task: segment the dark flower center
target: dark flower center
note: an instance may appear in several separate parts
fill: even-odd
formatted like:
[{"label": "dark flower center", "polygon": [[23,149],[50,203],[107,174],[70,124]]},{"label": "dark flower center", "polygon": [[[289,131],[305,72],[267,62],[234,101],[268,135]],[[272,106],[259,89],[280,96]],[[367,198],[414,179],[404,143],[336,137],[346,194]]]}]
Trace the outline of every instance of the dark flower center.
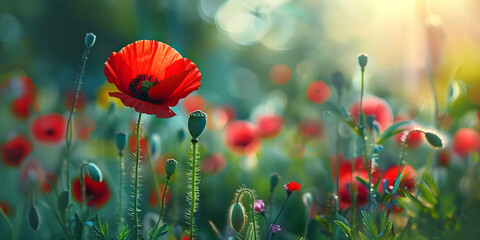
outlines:
[{"label": "dark flower center", "polygon": [[49,136],[53,136],[55,132],[56,131],[52,128],[48,128],[47,130],[46,128],[45,134]]},{"label": "dark flower center", "polygon": [[135,95],[135,98],[146,101],[150,100],[150,98],[148,94],[148,92],[151,88],[159,83],[158,79],[154,76],[145,74],[139,74],[131,81],[129,85],[129,89],[131,93]]},{"label": "dark flower center", "polygon": [[8,149],[6,152],[6,157],[7,157],[9,161],[16,162],[17,162],[21,159],[24,152],[24,149],[18,146],[17,147],[13,147]]}]

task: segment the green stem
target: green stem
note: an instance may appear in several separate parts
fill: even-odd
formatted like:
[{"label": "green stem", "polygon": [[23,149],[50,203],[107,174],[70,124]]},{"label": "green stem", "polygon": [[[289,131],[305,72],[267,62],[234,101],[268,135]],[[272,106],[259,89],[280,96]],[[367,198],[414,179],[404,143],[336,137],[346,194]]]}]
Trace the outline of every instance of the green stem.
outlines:
[{"label": "green stem", "polygon": [[81,67],[79,75],[77,77],[76,82],[75,93],[72,105],[68,119],[67,124],[67,129],[65,137],[66,143],[66,170],[67,174],[66,181],[67,191],[71,192],[70,191],[70,183],[69,185],[70,177],[70,169],[69,171],[70,163],[70,153],[72,141],[73,116],[75,109],[76,102],[78,98],[78,95],[80,91],[80,86],[82,82],[85,67],[88,56],[90,51],[90,47],[86,47],[83,53],[81,60]]},{"label": "green stem", "polygon": [[192,160],[191,183],[191,196],[190,217],[190,240],[194,239],[193,238],[194,228],[194,215],[196,199],[196,152],[196,148],[198,141],[199,140],[193,139],[190,141],[192,142],[193,152]]},{"label": "green stem", "polygon": [[11,232],[11,239],[14,240],[15,240],[15,233],[12,225],[10,221],[7,216],[3,210],[3,209],[0,208],[0,212],[5,221],[6,222],[10,232]]},{"label": "green stem", "polygon": [[59,214],[57,206],[52,199],[48,194],[45,194],[45,196],[50,206],[50,207],[53,211],[56,218],[58,222],[65,234],[66,239],[70,239],[70,235],[65,225],[66,225],[65,222],[64,218]]},{"label": "green stem", "polygon": [[431,149],[427,158],[427,161],[425,167],[425,171],[428,172],[430,168],[433,158],[435,151],[434,149]]},{"label": "green stem", "polygon": [[305,240],[308,232],[309,222],[310,222],[309,219],[310,221],[309,217],[310,213],[312,207],[310,206],[311,207],[307,208],[306,217],[306,222],[303,236],[302,240]]},{"label": "green stem", "polygon": [[367,162],[370,164],[370,168],[368,172],[368,182],[369,186],[368,193],[369,205],[369,209],[371,209],[372,200],[371,181],[371,177],[372,164],[371,160],[368,156],[367,143],[367,136],[365,133],[365,116],[363,111],[363,107],[364,85],[364,76],[365,70],[363,67],[361,70],[361,86],[360,107],[360,130],[362,142],[363,151],[364,167]]},{"label": "green stem", "polygon": [[[287,196],[277,216],[271,225],[268,232],[267,237],[267,238],[269,237],[273,227],[277,221],[282,212],[283,211],[290,196],[291,195],[287,193]],[[273,239],[273,236],[272,237]]]},{"label": "green stem", "polygon": [[120,231],[124,224],[123,209],[124,211],[123,201],[124,181],[125,169],[123,155],[122,151],[119,151],[120,173],[119,186],[119,199],[118,203],[119,207],[118,216],[119,223],[118,224],[118,231],[119,229]]},{"label": "green stem", "polygon": [[252,220],[253,224],[254,238],[256,240],[257,238],[257,233],[255,219],[254,202],[255,200],[253,192],[249,189],[242,189],[237,196],[237,201],[236,201],[238,204],[241,196],[244,192],[248,192],[249,195],[250,193],[251,200],[251,204],[252,204],[251,208]]},{"label": "green stem", "polygon": [[165,200],[165,196],[168,188],[169,180],[170,182],[170,177],[167,177],[167,179],[163,193],[161,203],[159,219],[160,220],[158,221],[159,223],[162,218],[164,208]]},{"label": "green stem", "polygon": [[135,170],[134,191],[134,240],[138,240],[139,229],[138,210],[139,187],[139,168],[140,162],[139,164],[140,154],[140,126],[142,113],[139,113],[137,124],[136,135],[136,155]]}]

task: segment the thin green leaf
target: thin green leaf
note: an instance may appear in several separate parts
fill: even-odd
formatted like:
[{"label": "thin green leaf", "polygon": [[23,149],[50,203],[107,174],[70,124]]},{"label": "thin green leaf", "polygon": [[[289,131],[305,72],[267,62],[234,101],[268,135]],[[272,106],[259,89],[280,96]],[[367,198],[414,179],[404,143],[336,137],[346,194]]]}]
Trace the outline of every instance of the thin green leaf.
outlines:
[{"label": "thin green leaf", "polygon": [[433,178],[428,172],[424,172],[422,175],[422,178],[425,183],[434,191],[434,195],[437,196],[438,196],[438,188]]},{"label": "thin green leaf", "polygon": [[384,141],[398,133],[402,132],[403,130],[398,128],[410,123],[412,121],[400,121],[395,123],[394,123],[387,128],[379,137],[376,142],[376,144],[380,144]]},{"label": "thin green leaf", "polygon": [[365,188],[369,189],[369,185],[367,180],[359,176],[356,176],[356,178]]},{"label": "thin green leaf", "polygon": [[434,206],[436,205],[437,201],[436,197],[434,195],[426,185],[422,184],[421,183],[418,187],[418,188],[422,195],[425,199],[428,202]]},{"label": "thin green leaf", "polygon": [[342,229],[345,234],[349,239],[353,239],[352,236],[350,227],[349,227],[343,222],[338,220],[334,220],[335,223]]},{"label": "thin green leaf", "polygon": [[68,191],[64,191],[59,195],[58,199],[57,206],[60,213],[63,219],[65,219],[65,214],[69,200],[69,193]]}]

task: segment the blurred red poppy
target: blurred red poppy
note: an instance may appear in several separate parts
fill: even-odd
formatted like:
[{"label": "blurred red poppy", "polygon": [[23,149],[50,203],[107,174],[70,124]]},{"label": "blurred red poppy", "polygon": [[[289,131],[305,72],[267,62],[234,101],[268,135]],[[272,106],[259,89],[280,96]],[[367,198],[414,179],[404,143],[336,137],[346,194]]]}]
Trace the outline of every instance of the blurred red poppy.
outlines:
[{"label": "blurred red poppy", "polygon": [[[354,171],[366,171],[368,175],[368,169],[370,169],[370,163],[366,164],[365,168],[364,169],[363,157],[357,157],[353,159],[351,159],[345,160],[342,154],[341,153],[338,157],[335,155],[331,155],[330,160],[331,174],[332,180],[336,180],[336,170],[338,162],[339,164],[339,178],[340,178],[346,175],[351,177],[352,167],[352,161],[354,161]],[[376,182],[381,175],[381,171],[379,167],[374,165],[373,169],[372,170],[372,182]]]},{"label": "blurred red poppy", "polygon": [[32,124],[31,129],[34,139],[42,143],[51,144],[57,144],[61,142],[65,139],[66,130],[66,126],[67,122],[64,116],[59,114],[53,113],[48,113],[50,114],[45,114],[34,119]]},{"label": "blurred red poppy", "polygon": [[[101,182],[97,182],[89,177],[87,174],[84,178],[85,189],[85,193],[86,199],[89,199],[86,206],[95,206],[97,209],[103,207],[109,200],[111,196],[111,193],[105,180]],[[72,184],[73,198],[78,202],[83,202],[82,195],[80,179],[79,176],[73,180]]]},{"label": "blurred red poppy", "polygon": [[[368,190],[365,186],[361,184],[357,177],[360,177],[368,181],[368,172],[364,170],[354,171],[353,177],[349,174],[344,174],[339,177],[339,209],[344,210],[352,205],[352,194],[351,196],[352,187],[356,189],[356,207],[358,207],[368,203]],[[353,184],[351,183],[353,178]]]},{"label": "blurred red poppy", "polygon": [[322,132],[323,131],[322,126],[319,120],[309,119],[303,119],[299,124],[299,131],[301,135],[304,139],[308,139],[317,138],[321,136]]},{"label": "blurred red poppy", "polygon": [[[420,146],[423,142],[424,137],[424,133],[423,133],[419,131],[412,131],[406,140],[407,144],[407,148],[414,149]],[[414,128],[414,124],[412,123],[403,128],[402,129],[406,130],[393,136],[393,139],[397,145],[403,147],[404,142],[407,135],[409,131],[410,131]],[[395,118],[394,122],[402,121],[411,119],[408,116],[404,115],[399,115]]]},{"label": "blurred red poppy", "polygon": [[125,106],[131,107],[140,113],[153,114],[160,118],[169,118],[177,115],[169,108],[177,105],[179,100],[187,96],[200,87],[201,74],[196,65],[188,59],[182,57],[176,50],[164,43],[150,40],[141,40],[128,45],[120,50],[118,53],[113,52],[105,63],[104,73],[108,81],[116,86],[119,92],[110,92],[109,95],[120,99]]},{"label": "blurred red poppy", "polygon": [[[363,111],[366,116],[375,116],[375,119],[379,124],[382,131],[393,121],[393,116],[392,111],[390,107],[386,101],[380,98],[373,96],[364,97],[363,102]],[[356,100],[350,107],[350,113],[358,120],[360,113],[360,102]]]},{"label": "blurred red poppy", "polygon": [[34,84],[30,78],[26,76],[13,77],[15,78],[10,79],[10,83],[12,87],[12,91],[15,96],[15,98],[10,105],[10,109],[14,117],[24,120],[28,118],[34,109],[35,107],[35,88]]},{"label": "blurred red poppy", "polygon": [[[157,207],[157,201],[162,199],[163,193],[165,189],[165,185],[163,184],[159,184],[158,189],[159,196],[156,195],[156,191],[152,187],[149,191],[148,203],[150,207]],[[172,189],[168,188],[165,194],[165,205],[166,205],[170,202],[171,196],[171,190]]]},{"label": "blurred red poppy", "polygon": [[182,106],[186,114],[187,113],[188,114],[196,110],[204,110],[205,106],[205,101],[203,97],[199,95],[191,95],[187,97],[182,101]]},{"label": "blurred red poppy", "polygon": [[17,167],[21,165],[23,161],[32,151],[33,147],[31,143],[25,136],[21,135],[17,135],[17,136],[2,144],[1,148],[2,156],[3,161],[6,166],[12,166]]},{"label": "blurred red poppy", "polygon": [[225,157],[220,153],[214,153],[209,156],[201,161],[201,171],[204,173],[215,174],[222,171],[225,167],[226,163]]},{"label": "blurred red poppy", "polygon": [[260,131],[257,126],[249,122],[245,121],[235,121],[230,123],[227,127],[225,132],[225,136],[226,146],[232,151],[238,154],[247,154],[245,155],[255,154],[259,150],[261,146],[261,142]]},{"label": "blurred red poppy", "polygon": [[[404,169],[403,172],[402,176],[405,176],[404,177],[401,181],[399,187],[400,188],[406,191],[410,191],[414,190],[416,182],[416,174],[417,176],[415,169],[411,166],[407,164]],[[381,181],[378,187],[378,191],[382,194],[383,194],[383,187],[384,181],[387,181],[388,190],[392,190],[395,180],[397,177],[401,168],[399,169],[398,165],[394,165],[386,170],[383,175],[380,181]]]},{"label": "blurred red poppy", "polygon": [[265,114],[260,116],[259,116],[257,120],[257,124],[260,130],[262,138],[272,138],[278,135],[282,129],[284,122],[283,118],[281,115],[275,114]]},{"label": "blurred red poppy", "polygon": [[278,64],[280,65],[273,65],[269,72],[270,80],[275,83],[281,85],[288,83],[291,79],[292,72],[290,68],[286,65],[282,65]]},{"label": "blurred red poppy", "polygon": [[457,154],[462,157],[466,157],[466,156],[474,151],[478,150],[480,145],[480,136],[475,130],[468,128],[461,128],[454,134],[453,139],[453,151]]},{"label": "blurred red poppy", "polygon": [[308,100],[314,103],[318,104],[322,104],[327,100],[329,99],[331,95],[331,91],[327,84],[321,81],[314,81],[309,84],[309,85],[306,90],[306,95]]},{"label": "blurred red poppy", "polygon": [[3,201],[1,202],[0,203],[0,209],[6,214],[4,215],[11,216],[13,215],[12,212],[10,205],[10,204],[7,203],[9,202]]},{"label": "blurred red poppy", "polygon": [[451,156],[452,158],[451,150],[446,149],[441,151],[437,154],[437,161],[438,165],[442,166],[443,167],[448,167],[451,161]]},{"label": "blurred red poppy", "polygon": [[228,106],[223,106],[214,109],[207,119],[208,123],[207,124],[207,128],[220,129],[224,127],[224,126],[235,118],[235,111],[232,107]]}]

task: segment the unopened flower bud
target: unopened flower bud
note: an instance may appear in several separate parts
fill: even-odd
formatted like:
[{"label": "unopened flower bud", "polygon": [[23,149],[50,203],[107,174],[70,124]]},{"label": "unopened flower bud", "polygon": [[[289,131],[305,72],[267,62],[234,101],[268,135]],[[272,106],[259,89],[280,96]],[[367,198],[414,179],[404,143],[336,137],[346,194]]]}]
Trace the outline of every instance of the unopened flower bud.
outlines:
[{"label": "unopened flower bud", "polygon": [[367,55],[364,53],[360,53],[358,56],[358,62],[361,68],[364,69],[366,66],[368,62],[368,55]]},{"label": "unopened flower bud", "polygon": [[277,186],[280,179],[281,178],[279,174],[277,173],[272,173],[270,176],[270,187],[272,192],[273,190],[276,186]]},{"label": "unopened flower bud", "polygon": [[149,144],[150,142],[150,152],[151,156],[154,160],[156,158],[160,155],[161,149],[161,139],[159,135],[155,134],[150,138]]},{"label": "unopened flower bud", "polygon": [[115,136],[115,142],[117,147],[119,151],[123,151],[125,148],[127,144],[128,139],[127,138],[127,134],[124,132],[117,132]]},{"label": "unopened flower bud", "polygon": [[428,143],[433,147],[437,148],[441,148],[443,147],[443,143],[441,137],[437,133],[430,131],[426,131],[428,132],[424,132],[426,138]]},{"label": "unopened flower bud", "polygon": [[307,209],[310,209],[311,205],[312,207],[313,199],[312,194],[310,192],[306,192],[304,195],[303,193],[302,200]]},{"label": "unopened flower bud", "polygon": [[175,173],[177,166],[177,161],[173,159],[168,159],[166,162],[165,166],[165,170],[167,177],[168,178],[169,178]]},{"label": "unopened flower bud", "polygon": [[174,236],[177,240],[181,239],[182,234],[182,230],[180,226],[178,225],[174,225],[173,227],[173,231],[172,231]]},{"label": "unopened flower bud", "polygon": [[92,163],[88,163],[87,166],[87,173],[89,177],[93,180],[97,182],[102,182],[103,178],[102,172],[96,164]]},{"label": "unopened flower bud", "polygon": [[193,111],[195,112],[190,113],[190,116],[188,120],[188,128],[193,140],[196,140],[203,132],[205,128],[206,124],[206,114],[200,110]]},{"label": "unopened flower bud", "polygon": [[95,43],[96,39],[96,35],[92,33],[87,33],[85,37],[85,44],[87,48],[88,48],[92,47]]},{"label": "unopened flower bud", "polygon": [[231,208],[230,221],[231,224],[234,229],[238,232],[239,232],[243,229],[245,222],[245,217],[244,210],[243,206],[239,203],[235,203]]}]

